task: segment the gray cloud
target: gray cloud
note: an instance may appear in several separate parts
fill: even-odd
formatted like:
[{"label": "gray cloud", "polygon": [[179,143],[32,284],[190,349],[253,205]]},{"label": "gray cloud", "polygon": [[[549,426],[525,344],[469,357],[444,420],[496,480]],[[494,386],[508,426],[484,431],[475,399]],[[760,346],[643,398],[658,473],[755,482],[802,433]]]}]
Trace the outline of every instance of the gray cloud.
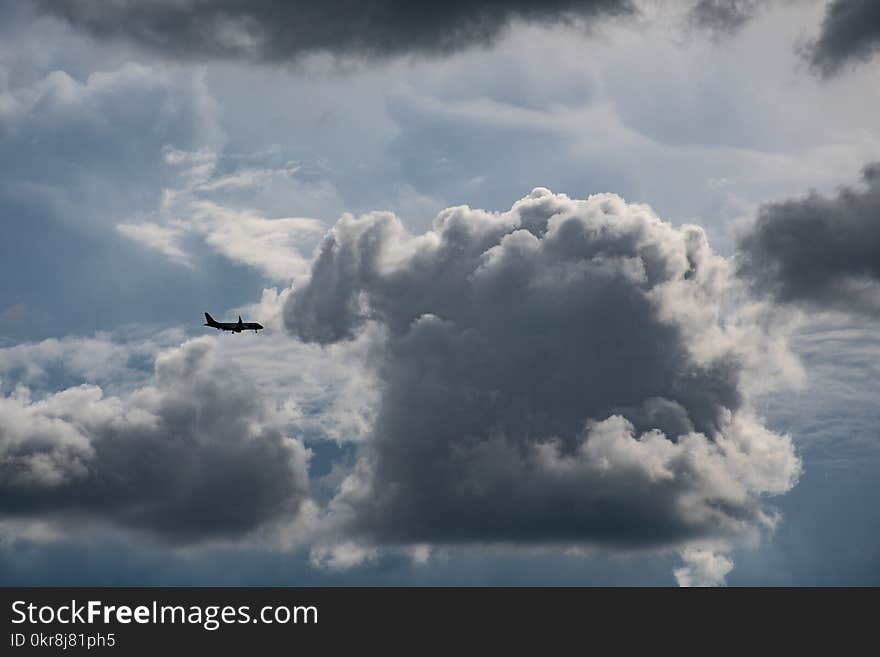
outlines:
[{"label": "gray cloud", "polygon": [[690,11],[688,16],[692,24],[716,34],[735,32],[747,24],[755,15],[764,3],[764,0],[700,0]]},{"label": "gray cloud", "polygon": [[740,272],[757,290],[771,295],[782,302],[803,303],[825,308],[875,315],[880,314],[880,164],[874,163],[863,168],[863,188],[843,187],[836,196],[831,198],[812,192],[803,198],[768,204],[760,209],[756,222],[740,239]]},{"label": "gray cloud", "polygon": [[276,519],[293,518],[308,494],[307,453],[300,443],[285,436],[274,414],[245,374],[216,359],[212,340],[199,338],[158,356],[153,380],[125,397],[104,396],[101,387],[83,384],[32,401],[26,388],[0,399],[0,514],[14,518],[94,519],[121,528],[138,529],[172,542],[189,542],[218,537],[235,537]]},{"label": "gray cloud", "polygon": [[834,0],[828,4],[819,37],[810,44],[806,54],[811,65],[822,74],[827,76],[838,72],[846,65],[866,61],[875,55],[880,47],[880,5],[872,0]]},{"label": "gray cloud", "polygon": [[460,207],[447,209],[436,218],[434,231],[410,236],[395,216],[384,212],[343,218],[329,231],[316,257],[309,282],[292,293],[284,310],[287,328],[304,340],[327,344],[352,338],[367,324],[378,323],[386,331],[377,351],[381,400],[369,443],[329,509],[343,529],[371,540],[400,543],[479,541],[538,543],[601,543],[634,547],[678,544],[698,538],[740,536],[773,523],[773,515],[762,507],[761,496],[786,492],[798,477],[799,464],[789,439],[769,432],[750,411],[744,379],[763,336],[736,332],[734,319],[720,325],[721,301],[734,283],[725,260],[711,253],[703,230],[691,225],[678,230],[658,219],[647,206],[629,205],[613,194],[575,200],[538,188],[503,214]]},{"label": "gray cloud", "polygon": [[70,0],[59,2],[38,2],[42,9],[100,37],[127,39],[168,54],[202,57],[238,57],[272,61],[289,60],[309,53],[326,52],[341,55],[389,56],[413,53],[444,53],[470,46],[491,43],[512,22],[518,20],[540,23],[568,22],[576,19],[629,14],[635,11],[631,0],[483,0],[472,2],[460,0],[429,5],[398,0],[373,0],[362,2],[332,0],[323,2],[264,0],[248,2],[241,0],[167,2],[163,0],[106,3],[88,0]]}]

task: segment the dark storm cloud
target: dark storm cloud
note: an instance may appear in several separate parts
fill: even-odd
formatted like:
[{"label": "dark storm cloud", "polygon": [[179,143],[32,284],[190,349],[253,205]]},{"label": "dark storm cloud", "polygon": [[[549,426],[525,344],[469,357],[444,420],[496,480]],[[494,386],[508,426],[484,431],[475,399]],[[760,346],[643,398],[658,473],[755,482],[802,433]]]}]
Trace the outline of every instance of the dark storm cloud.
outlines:
[{"label": "dark storm cloud", "polygon": [[862,188],[843,187],[836,196],[831,198],[812,192],[804,198],[765,205],[760,210],[755,224],[740,239],[740,273],[750,281],[757,290],[772,295],[781,302],[802,303],[825,308],[880,316],[880,162],[864,167]]},{"label": "dark storm cloud", "polygon": [[497,215],[460,206],[440,213],[431,232],[409,236],[397,218],[385,212],[341,219],[329,232],[315,260],[309,283],[293,292],[284,311],[288,328],[303,340],[328,343],[351,338],[370,320],[385,327],[377,368],[382,396],[370,443],[330,508],[346,529],[378,541],[407,542],[437,541],[594,542],[633,545],[677,544],[688,539],[737,535],[771,522],[758,500],[762,494],[785,492],[795,481],[799,466],[789,440],[769,432],[749,413],[741,382],[750,339],[732,340],[718,324],[719,302],[728,280],[726,261],[712,254],[700,227],[677,229],[660,221],[646,206],[628,205],[615,195],[598,195],[582,202],[538,188],[508,211]]},{"label": "dark storm cloud", "polygon": [[128,39],[165,53],[201,57],[241,57],[274,61],[291,59],[314,52],[327,52],[340,55],[388,56],[415,53],[444,53],[470,46],[490,43],[512,22],[518,20],[541,23],[562,22],[578,19],[629,14],[635,11],[631,0],[490,0],[420,3],[407,0],[367,0],[360,2],[341,0],[294,0],[287,2],[276,0],[186,0],[171,2],[166,0],[128,1],[110,3],[88,0],[43,1],[39,3],[44,10],[100,37]]},{"label": "dark storm cloud", "polygon": [[105,397],[98,386],[73,387],[32,402],[22,391],[0,399],[0,514],[8,517],[94,519],[122,528],[134,528],[172,542],[190,542],[215,537],[235,537],[278,518],[293,517],[307,494],[306,453],[301,444],[285,437],[256,388],[244,374],[216,361],[210,340],[194,340],[159,356],[153,381],[125,398]]},{"label": "dark storm cloud", "polygon": [[828,5],[818,38],[809,45],[807,56],[811,65],[822,74],[828,76],[840,71],[844,66],[866,61],[876,54],[880,46],[880,4],[873,0],[834,0]]},{"label": "dark storm cloud", "polygon": [[734,32],[741,28],[753,18],[760,7],[764,4],[764,0],[700,0],[689,12],[690,21],[696,26],[717,34]]}]

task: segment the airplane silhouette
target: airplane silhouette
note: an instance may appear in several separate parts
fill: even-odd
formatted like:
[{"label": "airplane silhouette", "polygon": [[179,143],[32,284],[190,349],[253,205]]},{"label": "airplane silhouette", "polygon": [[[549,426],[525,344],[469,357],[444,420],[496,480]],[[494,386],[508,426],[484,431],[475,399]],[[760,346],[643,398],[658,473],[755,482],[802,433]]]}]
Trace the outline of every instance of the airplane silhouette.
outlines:
[{"label": "airplane silhouette", "polygon": [[205,312],[206,322],[204,326],[212,327],[224,331],[229,331],[235,333],[239,333],[245,330],[252,330],[256,332],[264,327],[260,324],[256,322],[243,322],[240,315],[237,322],[217,322],[209,313]]}]

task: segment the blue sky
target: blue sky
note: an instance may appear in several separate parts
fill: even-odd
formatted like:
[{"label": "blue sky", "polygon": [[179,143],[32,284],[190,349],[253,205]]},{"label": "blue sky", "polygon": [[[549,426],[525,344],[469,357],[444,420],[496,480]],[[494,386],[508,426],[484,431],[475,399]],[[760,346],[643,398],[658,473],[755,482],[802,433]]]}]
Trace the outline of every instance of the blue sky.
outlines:
[{"label": "blue sky", "polygon": [[[880,563],[878,278],[859,272],[860,303],[774,298],[739,281],[740,240],[773,203],[815,194],[833,204],[842,185],[865,195],[867,258],[877,261],[876,210],[862,168],[880,159],[880,95],[870,30],[828,37],[848,2],[674,3],[637,2],[635,14],[587,10],[570,26],[519,12],[488,37],[464,38],[436,51],[431,29],[388,52],[332,41],[300,50],[259,29],[260,14],[217,24],[200,3],[185,3],[205,42],[137,29],[139,15],[108,17],[24,2],[0,10],[0,276],[0,487],[0,581],[10,584],[618,584],[877,585]],[[663,430],[664,450],[691,445],[653,414],[638,415],[629,393],[664,368],[710,378],[725,354],[735,356],[732,400],[716,402],[733,420],[701,426],[689,382],[650,394],[674,400],[714,457],[687,466],[704,488],[670,492],[669,508],[643,509],[650,497],[627,496],[610,516],[561,516],[562,527],[543,523],[551,504],[541,495],[562,481],[539,471],[540,491],[510,491],[524,506],[464,497],[505,518],[483,535],[452,509],[415,532],[390,518],[442,507],[445,499],[416,480],[493,486],[476,450],[466,470],[441,475],[423,462],[463,446],[419,421],[446,417],[480,447],[493,450],[498,431],[453,391],[484,380],[451,360],[464,353],[465,323],[486,339],[484,371],[515,372],[530,391],[545,384],[557,394],[550,403],[535,392],[533,415],[511,400],[503,415],[553,427],[529,447],[561,443],[551,467],[583,467],[585,498],[558,493],[575,506],[589,498],[600,435],[584,430],[582,461],[568,463],[560,417],[601,424],[612,411],[636,426],[629,443],[638,462],[614,471],[622,491],[639,488],[629,470],[649,471],[656,456],[646,432]],[[634,257],[674,270],[699,226],[714,255],[701,255],[700,290],[671,284],[651,293],[651,314],[639,304],[619,309],[607,287],[547,288],[570,308],[592,293],[582,312],[607,314],[610,334],[650,343],[672,321],[682,361],[670,364],[646,347],[643,369],[571,375],[558,390],[552,367],[526,366],[527,322],[552,328],[564,349],[549,356],[581,363],[605,362],[576,317],[502,286],[483,306],[457,307],[450,299],[483,290],[452,282],[470,263],[451,256],[436,277],[419,278],[438,247],[455,243],[454,220],[468,222],[466,252],[504,221],[521,222],[475,252],[484,265],[536,249],[535,271],[559,277],[550,227],[528,242],[521,202],[541,204],[533,188],[551,189],[564,214],[590,225],[599,193],[622,197],[604,231],[633,230]],[[267,325],[261,335],[218,335],[201,326],[204,310],[219,318],[244,317]],[[675,521],[656,529],[568,531],[579,523],[648,523],[668,513]],[[725,517],[716,522],[677,515],[693,493]],[[741,463],[719,448],[736,431],[755,431]],[[697,6],[741,9],[743,21],[698,21]],[[580,389],[623,391],[602,408],[577,400]],[[418,380],[439,390],[423,397],[408,392],[404,378],[424,369]],[[381,257],[373,270],[361,235],[374,235]],[[519,399],[520,387],[493,383],[496,396]],[[450,8],[451,34],[471,18]],[[450,358],[434,363],[417,345],[440,354],[451,343]],[[423,427],[424,440],[405,441],[403,427]],[[605,269],[592,255],[583,260],[599,281]],[[364,490],[387,506],[362,501]]]}]

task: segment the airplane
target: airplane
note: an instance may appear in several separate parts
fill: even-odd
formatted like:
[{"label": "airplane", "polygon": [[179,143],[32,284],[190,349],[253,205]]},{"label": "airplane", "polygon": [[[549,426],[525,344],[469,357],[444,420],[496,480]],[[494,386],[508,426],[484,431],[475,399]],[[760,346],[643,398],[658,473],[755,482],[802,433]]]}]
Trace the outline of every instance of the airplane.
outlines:
[{"label": "airplane", "polygon": [[257,322],[243,322],[240,315],[237,323],[231,322],[217,322],[209,313],[205,312],[206,322],[204,326],[212,327],[224,331],[230,331],[234,333],[239,333],[245,330],[253,330],[255,333],[259,330],[265,328]]}]

